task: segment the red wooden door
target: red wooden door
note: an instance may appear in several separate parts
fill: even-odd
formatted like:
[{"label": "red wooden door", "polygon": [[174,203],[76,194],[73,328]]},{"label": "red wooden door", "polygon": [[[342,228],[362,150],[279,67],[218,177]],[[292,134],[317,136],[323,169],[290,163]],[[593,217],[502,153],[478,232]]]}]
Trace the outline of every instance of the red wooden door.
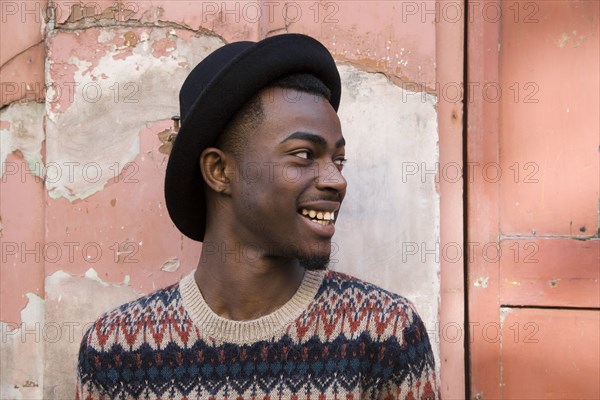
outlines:
[{"label": "red wooden door", "polygon": [[467,150],[467,186],[469,369],[471,399],[600,399],[600,327],[599,154],[600,121],[599,1],[543,0],[538,1],[490,1],[469,3],[468,45]]}]

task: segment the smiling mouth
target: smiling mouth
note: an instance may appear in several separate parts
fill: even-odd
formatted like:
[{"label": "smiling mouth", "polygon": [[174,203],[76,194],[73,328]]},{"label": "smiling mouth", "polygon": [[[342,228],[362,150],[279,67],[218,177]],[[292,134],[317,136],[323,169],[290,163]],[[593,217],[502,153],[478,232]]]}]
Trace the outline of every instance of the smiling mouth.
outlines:
[{"label": "smiling mouth", "polygon": [[302,216],[308,219],[312,222],[322,225],[329,225],[334,224],[335,218],[335,212],[322,211],[316,210],[302,209],[300,212]]}]

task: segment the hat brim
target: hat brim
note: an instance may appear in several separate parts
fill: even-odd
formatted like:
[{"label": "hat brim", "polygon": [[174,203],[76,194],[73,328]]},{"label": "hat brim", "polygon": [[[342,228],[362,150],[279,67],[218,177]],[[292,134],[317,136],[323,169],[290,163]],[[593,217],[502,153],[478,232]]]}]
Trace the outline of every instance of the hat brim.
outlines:
[{"label": "hat brim", "polygon": [[193,240],[203,241],[206,224],[206,205],[204,193],[204,182],[200,171],[199,160],[200,155],[205,148],[214,145],[219,135],[231,119],[255,94],[278,78],[295,73],[309,73],[320,79],[331,91],[330,103],[337,112],[341,94],[341,84],[338,70],[330,53],[320,42],[308,36],[297,34],[285,34],[271,37],[250,45],[219,71],[197,98],[181,125],[168,160],[165,178],[165,200],[170,217],[181,232]]}]

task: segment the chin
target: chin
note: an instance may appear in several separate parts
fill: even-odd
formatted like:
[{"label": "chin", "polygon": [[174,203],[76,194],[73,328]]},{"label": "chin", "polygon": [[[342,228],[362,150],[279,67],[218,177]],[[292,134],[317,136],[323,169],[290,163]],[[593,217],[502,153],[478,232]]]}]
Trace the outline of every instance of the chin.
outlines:
[{"label": "chin", "polygon": [[330,255],[323,255],[319,256],[314,254],[313,256],[301,258],[299,260],[300,265],[307,270],[326,270],[330,262]]}]

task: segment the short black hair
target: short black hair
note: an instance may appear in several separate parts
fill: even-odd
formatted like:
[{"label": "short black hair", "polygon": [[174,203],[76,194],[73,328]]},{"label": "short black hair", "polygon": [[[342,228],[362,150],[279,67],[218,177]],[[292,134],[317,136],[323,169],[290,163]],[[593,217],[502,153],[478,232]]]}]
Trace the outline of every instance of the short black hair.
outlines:
[{"label": "short black hair", "polygon": [[[262,102],[260,97],[257,93],[241,108],[226,126],[222,133],[217,140],[216,146],[222,150],[227,152],[231,152],[237,160],[241,160],[251,134],[264,119],[264,112]],[[324,83],[312,74],[304,73],[298,73],[285,76],[276,80],[265,88],[275,88],[292,89],[297,91],[314,95],[330,101],[331,97],[331,91]]]}]

